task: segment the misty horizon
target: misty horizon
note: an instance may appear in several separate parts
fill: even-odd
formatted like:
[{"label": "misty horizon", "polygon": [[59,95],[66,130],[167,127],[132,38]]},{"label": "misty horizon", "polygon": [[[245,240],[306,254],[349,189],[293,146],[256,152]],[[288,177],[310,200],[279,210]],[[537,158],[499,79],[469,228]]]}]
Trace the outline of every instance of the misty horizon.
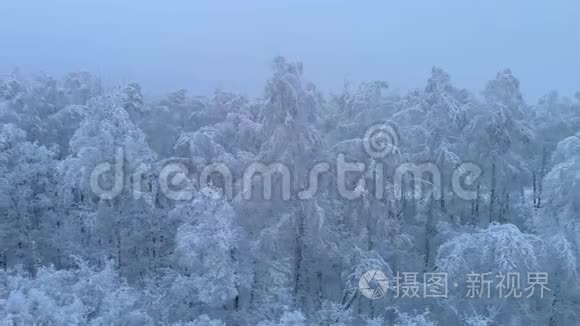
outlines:
[{"label": "misty horizon", "polygon": [[138,81],[146,93],[157,95],[183,88],[202,96],[218,89],[238,92],[251,96],[261,96],[273,57],[281,55],[304,63],[307,77],[326,93],[340,93],[345,80],[357,83],[373,80],[386,80],[392,90],[403,94],[425,83],[433,66],[440,67],[450,74],[454,82],[477,94],[496,73],[509,68],[520,81],[523,95],[530,104],[554,89],[564,96],[573,97],[580,87],[580,43],[574,40],[574,31],[580,30],[580,5],[572,1],[561,1],[539,4],[520,1],[509,3],[494,1],[483,4],[465,4],[460,1],[398,3],[373,1],[362,6],[352,3],[294,1],[290,3],[264,1],[236,2],[220,1],[193,4],[186,1],[173,1],[168,4],[106,1],[80,3],[70,0],[60,0],[43,3],[28,0],[3,3],[4,14],[0,22],[0,37],[3,43],[0,53],[0,75],[9,75],[16,67],[26,75],[44,72],[57,78],[71,72],[86,71],[99,75],[108,87]]}]

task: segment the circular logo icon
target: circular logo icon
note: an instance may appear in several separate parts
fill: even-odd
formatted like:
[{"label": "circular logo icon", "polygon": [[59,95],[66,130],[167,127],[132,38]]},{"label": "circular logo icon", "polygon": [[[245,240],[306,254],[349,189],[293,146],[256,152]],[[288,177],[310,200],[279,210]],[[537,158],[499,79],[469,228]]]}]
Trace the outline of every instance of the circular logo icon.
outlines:
[{"label": "circular logo icon", "polygon": [[384,296],[388,289],[388,280],[386,276],[382,271],[378,270],[369,270],[362,275],[359,281],[359,291],[367,298],[373,300],[378,299]]},{"label": "circular logo icon", "polygon": [[399,135],[394,125],[388,123],[375,124],[366,130],[363,140],[364,147],[367,154],[374,158],[378,158],[383,157],[396,151],[396,150],[399,145]]}]

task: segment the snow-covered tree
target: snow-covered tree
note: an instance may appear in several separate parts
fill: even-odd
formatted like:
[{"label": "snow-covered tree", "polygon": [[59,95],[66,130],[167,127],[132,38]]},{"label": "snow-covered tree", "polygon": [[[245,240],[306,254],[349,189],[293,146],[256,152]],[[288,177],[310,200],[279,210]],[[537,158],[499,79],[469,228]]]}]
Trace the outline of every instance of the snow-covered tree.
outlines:
[{"label": "snow-covered tree", "polygon": [[[346,84],[340,93],[328,96],[307,80],[302,64],[276,57],[262,95],[253,98],[221,89],[202,97],[182,89],[156,98],[138,83],[106,88],[96,76],[82,72],[56,78],[43,74],[28,79],[18,71],[0,79],[0,325],[186,325],[190,326],[409,325],[574,325],[579,317],[580,202],[576,196],[580,190],[580,95],[568,98],[551,91],[534,105],[526,103],[523,88],[510,70],[500,71],[479,95],[458,87],[443,69],[433,68],[425,86],[400,94],[382,80]],[[443,298],[394,298],[395,287],[404,273],[416,273],[419,293],[429,285],[420,277],[425,273],[448,273],[448,295]],[[368,271],[381,271],[390,283],[384,297],[369,300],[359,286]],[[528,286],[525,276],[546,272],[544,296],[514,297]],[[377,156],[369,135],[375,127],[390,133],[388,152]],[[497,291],[508,291],[505,279],[519,273],[520,288],[508,298],[499,298]],[[339,175],[346,163],[357,163],[363,169]],[[466,161],[482,171],[479,177],[467,175]],[[471,197],[459,196],[457,184],[474,193]],[[479,296],[478,278],[492,293]]]}]

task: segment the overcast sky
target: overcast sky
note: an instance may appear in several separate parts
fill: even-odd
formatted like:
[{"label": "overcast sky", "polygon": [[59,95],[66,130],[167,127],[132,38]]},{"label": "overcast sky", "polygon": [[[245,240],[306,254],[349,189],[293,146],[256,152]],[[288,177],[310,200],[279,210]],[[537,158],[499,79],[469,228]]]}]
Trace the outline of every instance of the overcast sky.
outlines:
[{"label": "overcast sky", "polygon": [[374,79],[387,80],[396,90],[423,87],[433,65],[440,66],[449,72],[457,85],[477,91],[502,68],[510,67],[520,80],[526,96],[531,102],[553,88],[567,96],[580,90],[580,2],[576,0],[536,1],[450,1],[329,1],[287,1],[265,0],[224,1],[68,0],[0,0],[0,74],[6,74],[18,67],[25,72],[43,71],[58,76],[70,71],[85,70],[97,73],[111,83],[139,80],[150,94],[188,87],[193,93],[207,93],[218,87],[239,91],[251,95],[260,95],[273,57],[277,55],[303,61],[307,77],[325,91],[340,89],[346,77],[355,82]]}]

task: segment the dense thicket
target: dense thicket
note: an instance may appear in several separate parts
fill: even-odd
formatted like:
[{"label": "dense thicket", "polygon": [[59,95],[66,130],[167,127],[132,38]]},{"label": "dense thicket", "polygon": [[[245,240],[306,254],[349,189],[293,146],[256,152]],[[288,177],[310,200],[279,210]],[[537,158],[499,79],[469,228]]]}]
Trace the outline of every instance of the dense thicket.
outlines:
[{"label": "dense thicket", "polygon": [[[58,80],[44,75],[30,80],[15,75],[0,81],[0,321],[7,325],[338,325],[570,325],[580,319],[580,286],[577,278],[580,238],[580,95],[570,99],[551,92],[531,106],[523,98],[518,81],[508,69],[499,73],[476,95],[455,86],[446,72],[435,67],[425,86],[402,95],[389,92],[387,82],[378,81],[346,86],[340,94],[324,95],[304,79],[302,65],[277,58],[262,97],[254,98],[219,90],[209,97],[191,96],[183,89],[159,98],[144,98],[139,83],[106,90],[97,78],[87,73],[75,73]],[[189,198],[168,198],[158,181],[165,165],[178,162],[192,177],[211,164],[223,163],[231,170],[234,185],[241,183],[244,170],[254,162],[281,163],[292,172],[291,198],[287,200],[274,187],[272,199],[247,198],[237,191],[224,197],[225,180],[215,176],[207,185],[188,181]],[[393,298],[392,294],[370,301],[357,290],[361,274],[373,269],[382,271],[391,279],[399,272],[448,272],[450,288],[447,298]],[[541,298],[468,299],[462,286],[468,273],[548,272],[550,290]],[[383,198],[376,198],[375,173],[348,174],[346,187],[362,191],[354,200],[339,195],[333,173],[322,175],[316,193],[303,199],[294,195],[306,185],[310,169],[318,162],[328,162],[334,172],[337,154],[383,171],[386,188]],[[435,181],[406,177],[399,190],[388,186],[398,165],[409,163],[433,162],[441,171],[442,197],[418,196],[413,185]],[[114,161],[122,151],[124,190],[114,197],[105,199],[91,188],[91,174],[100,163]],[[399,139],[396,150],[378,158],[366,154],[363,147],[365,129],[383,121],[396,128]],[[477,195],[471,199],[458,198],[452,191],[452,172],[463,162],[473,162],[484,172],[470,187]],[[136,191],[132,174],[145,167]],[[274,177],[274,185],[284,181]]]}]

